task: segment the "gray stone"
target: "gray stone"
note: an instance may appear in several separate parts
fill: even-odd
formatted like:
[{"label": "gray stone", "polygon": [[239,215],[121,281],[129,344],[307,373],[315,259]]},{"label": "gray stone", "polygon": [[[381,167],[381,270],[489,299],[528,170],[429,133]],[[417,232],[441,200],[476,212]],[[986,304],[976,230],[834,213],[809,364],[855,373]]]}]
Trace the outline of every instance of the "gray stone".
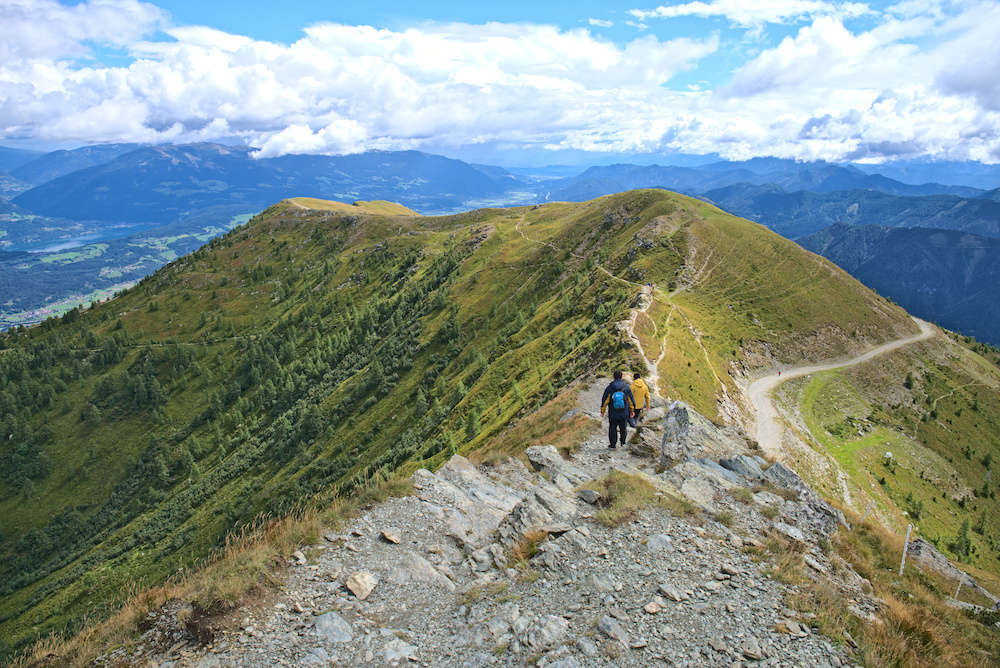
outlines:
[{"label": "gray stone", "polygon": [[589,504],[596,504],[603,496],[599,492],[588,489],[582,489],[577,492],[577,497]]},{"label": "gray stone", "polygon": [[614,577],[607,573],[600,572],[588,574],[584,580],[584,585],[590,589],[597,592],[614,592],[616,588],[616,583]]},{"label": "gray stone", "polygon": [[545,471],[549,473],[550,478],[554,479],[558,475],[562,475],[575,485],[588,481],[591,477],[587,473],[563,458],[552,444],[528,447],[525,452],[533,468],[537,471]]},{"label": "gray stone", "polygon": [[779,508],[784,504],[784,499],[778,495],[765,491],[764,491],[753,494],[753,501],[758,505]]},{"label": "gray stone", "polygon": [[793,471],[788,468],[780,462],[777,462],[768,467],[764,474],[764,478],[770,481],[780,488],[802,489],[805,485],[801,478]]},{"label": "gray stone", "polygon": [[580,663],[575,657],[567,656],[557,659],[550,663],[548,663],[546,668],[580,668]]},{"label": "gray stone", "polygon": [[584,655],[591,658],[598,656],[599,650],[595,642],[589,638],[583,637],[577,641],[576,646],[579,651]]},{"label": "gray stone", "polygon": [[538,530],[551,535],[561,535],[569,532],[573,530],[573,527],[567,523],[559,523],[555,524],[551,524],[539,527]]},{"label": "gray stone", "polygon": [[551,615],[546,615],[535,620],[528,626],[521,639],[524,644],[537,650],[542,650],[550,648],[562,642],[568,633],[569,623],[564,618]]},{"label": "gray stone", "polygon": [[[490,543],[499,525],[520,501],[520,497],[508,488],[497,483],[481,473],[466,459],[455,454],[433,477],[432,485],[437,492],[450,499],[451,507],[446,510],[445,514],[449,535],[469,551],[481,548]],[[418,480],[427,481],[422,475]]]},{"label": "gray stone", "polygon": [[746,444],[744,439],[738,437],[733,430],[718,427],[682,402],[674,402],[669,409],[663,422],[664,432],[661,449],[661,465],[670,466],[687,458],[710,458],[715,460],[737,456],[746,452]]},{"label": "gray stone", "polygon": [[316,618],[315,623],[316,630],[319,635],[335,643],[344,643],[353,640],[353,631],[350,625],[339,615],[335,612],[330,612]]},{"label": "gray stone", "polygon": [[455,591],[455,584],[440,572],[428,561],[419,555],[407,550],[400,554],[396,563],[390,571],[387,577],[389,581],[398,584],[404,584],[408,582],[417,582],[431,584],[449,591]]},{"label": "gray stone", "polygon": [[717,652],[728,652],[728,648],[725,642],[722,638],[716,637],[711,637],[708,642],[710,647]]},{"label": "gray stone", "polygon": [[305,664],[310,664],[327,665],[331,658],[328,652],[323,647],[317,647],[310,650],[309,653],[304,656],[301,661]]},{"label": "gray stone", "polygon": [[661,584],[658,589],[661,594],[671,600],[678,602],[689,600],[689,598],[686,593],[672,586],[665,584]]},{"label": "gray stone", "polygon": [[417,648],[411,645],[399,638],[395,638],[383,646],[376,655],[382,658],[387,662],[397,662],[406,659],[413,661],[417,661]]},{"label": "gray stone", "polygon": [[801,546],[806,546],[806,540],[805,536],[801,530],[786,523],[778,521],[773,524],[774,528],[779,534],[788,539]]},{"label": "gray stone", "polygon": [[511,631],[514,625],[520,617],[520,611],[518,606],[512,602],[508,602],[503,605],[491,619],[487,622],[487,626],[493,636],[497,638]]},{"label": "gray stone", "polygon": [[735,457],[719,459],[719,464],[723,467],[747,479],[754,480],[761,478],[763,474],[760,464],[753,458],[746,455],[739,455]]},{"label": "gray stone", "polygon": [[692,461],[696,464],[712,472],[713,475],[722,477],[735,485],[741,485],[742,481],[739,475],[733,471],[722,466],[714,460],[707,458],[693,459]]},{"label": "gray stone", "polygon": [[390,543],[397,544],[401,543],[401,532],[398,528],[393,527],[385,529],[381,533],[383,539]]},{"label": "gray stone", "polygon": [[828,569],[818,562],[812,557],[807,554],[804,558],[804,563],[811,568],[816,571],[820,573],[826,574],[828,571]]},{"label": "gray stone", "polygon": [[631,640],[629,635],[621,626],[617,620],[610,616],[604,616],[598,622],[597,629],[609,638],[619,641],[625,648],[630,648],[631,644]]},{"label": "gray stone", "polygon": [[743,643],[740,649],[744,657],[753,660],[758,661],[763,658],[762,651],[756,639],[750,638]]},{"label": "gray stone", "polygon": [[663,551],[668,552],[673,552],[674,548],[671,537],[663,534],[656,534],[649,537],[646,542],[646,547],[648,551],[655,553]]}]

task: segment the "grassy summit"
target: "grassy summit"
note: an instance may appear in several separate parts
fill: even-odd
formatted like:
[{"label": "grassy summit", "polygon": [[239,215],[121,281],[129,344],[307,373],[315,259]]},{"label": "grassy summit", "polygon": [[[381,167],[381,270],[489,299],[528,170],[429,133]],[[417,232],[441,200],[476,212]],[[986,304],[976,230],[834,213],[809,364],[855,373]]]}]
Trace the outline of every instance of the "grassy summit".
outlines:
[{"label": "grassy summit", "polygon": [[193,253],[180,258],[113,300],[3,337],[0,355],[0,417],[6,437],[1,446],[0,635],[8,651],[52,630],[71,629],[87,616],[105,613],[132,583],[152,584],[199,563],[261,515],[282,515],[316,499],[355,494],[369,482],[441,465],[452,453],[517,453],[539,435],[508,428],[558,397],[560,390],[583,373],[624,365],[640,370],[639,354],[617,324],[626,319],[641,286],[652,283],[653,304],[635,320],[636,335],[646,357],[657,360],[661,391],[722,422],[738,418],[738,378],[770,365],[839,357],[916,331],[908,316],[828,263],[765,229],[701,202],[663,191],[643,190],[582,203],[479,210],[446,217],[423,217],[388,202],[335,203],[302,198],[284,201]]}]

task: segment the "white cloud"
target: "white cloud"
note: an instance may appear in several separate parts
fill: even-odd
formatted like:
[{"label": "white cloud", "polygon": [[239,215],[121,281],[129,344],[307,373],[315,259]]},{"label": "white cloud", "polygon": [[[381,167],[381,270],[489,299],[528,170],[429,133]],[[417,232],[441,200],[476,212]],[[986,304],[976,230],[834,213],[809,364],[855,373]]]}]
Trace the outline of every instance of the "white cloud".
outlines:
[{"label": "white cloud", "polygon": [[734,24],[745,27],[758,27],[766,23],[783,23],[823,16],[837,16],[842,17],[862,15],[870,11],[867,5],[862,3],[830,3],[823,0],[712,0],[708,2],[696,1],[675,5],[663,5],[651,10],[632,9],[629,13],[633,16],[644,21],[651,19],[690,16],[705,18],[712,17],[722,17]]},{"label": "white cloud", "polygon": [[[865,5],[800,1],[754,3],[725,0],[677,5],[672,11],[724,16],[737,23],[805,21],[802,27],[776,45],[759,44],[749,57],[719,36],[666,38],[652,31],[621,45],[582,30],[527,24],[426,24],[398,31],[327,23],[307,27],[301,40],[281,45],[196,26],[172,27],[154,6],[126,0],[95,0],[69,8],[48,0],[0,0],[5,21],[0,26],[0,138],[30,137],[51,142],[140,141],[199,141],[240,136],[267,157],[290,152],[342,153],[373,148],[431,150],[478,144],[582,149],[592,151],[716,153],[735,158],[769,155],[837,160],[849,157],[920,155],[997,160],[1000,154],[1000,49],[994,37],[1000,30],[1000,11],[996,2],[955,4],[913,0],[874,17],[867,32],[851,31],[842,17]],[[114,45],[135,55],[128,67],[105,67],[85,60],[93,45]],[[677,78],[710,58],[738,65],[729,82],[706,82],[707,66],[688,80]],[[165,31],[171,39],[152,39],[156,29]]]},{"label": "white cloud", "polygon": [[302,39],[286,47],[198,27],[168,29],[175,42],[136,42],[131,48],[141,57],[127,68],[72,68],[60,62],[34,61],[27,67],[7,67],[0,71],[0,133],[88,141],[111,139],[117,124],[119,139],[147,141],[203,136],[207,128],[222,128],[262,147],[262,153],[355,151],[370,146],[456,145],[572,132],[639,91],[653,92],[717,48],[717,39],[661,42],[651,35],[619,47],[584,30],[563,31],[551,26],[495,23],[484,25],[432,25],[400,31],[330,24],[311,25]]},{"label": "white cloud", "polygon": [[592,18],[588,20],[589,25],[596,27],[609,28],[613,27],[614,22],[609,20],[602,20]]},{"label": "white cloud", "polygon": [[88,42],[119,46],[125,46],[156,29],[166,18],[165,12],[150,4],[133,0],[93,0],[73,6],[65,6],[54,0],[0,0],[0,66],[35,60],[51,60],[89,56]]},{"label": "white cloud", "polygon": [[996,39],[1000,28],[1000,7],[994,4],[978,3],[974,9],[948,22],[946,27],[959,30],[957,36],[937,48],[932,56],[941,64],[934,82],[943,92],[973,98],[983,107],[993,112],[1000,112],[1000,42]]}]

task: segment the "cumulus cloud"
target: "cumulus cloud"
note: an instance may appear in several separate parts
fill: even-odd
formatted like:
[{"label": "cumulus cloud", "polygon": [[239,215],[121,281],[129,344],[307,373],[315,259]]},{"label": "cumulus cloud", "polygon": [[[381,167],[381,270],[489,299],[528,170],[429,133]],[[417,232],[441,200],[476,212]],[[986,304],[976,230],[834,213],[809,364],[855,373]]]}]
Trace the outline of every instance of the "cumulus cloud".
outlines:
[{"label": "cumulus cloud", "polygon": [[519,24],[431,25],[399,31],[325,23],[308,27],[303,38],[290,45],[278,45],[198,27],[167,28],[174,41],[136,42],[130,48],[140,57],[127,68],[72,67],[60,61],[31,63],[31,67],[4,67],[0,90],[0,125],[7,136],[31,135],[51,139],[162,141],[203,135],[207,128],[222,128],[262,147],[262,156],[291,152],[346,152],[376,145],[392,147],[428,144],[457,145],[571,132],[639,91],[653,92],[717,48],[717,39],[660,41],[649,35],[619,47],[584,30],[560,30],[552,26]]},{"label": "cumulus cloud", "polygon": [[632,9],[629,13],[638,19],[643,20],[689,16],[705,18],[712,17],[722,17],[736,25],[747,27],[757,27],[767,23],[783,23],[824,16],[860,16],[870,11],[867,5],[862,3],[831,3],[820,0],[713,0],[709,2],[695,1],[677,5],[662,5],[652,10]]},{"label": "cumulus cloud", "polygon": [[156,29],[166,18],[165,13],[154,5],[134,0],[93,0],[73,6],[66,6],[54,0],[0,0],[0,65],[37,60],[54,60],[91,55],[88,42],[120,46],[125,46]]},{"label": "cumulus cloud", "polygon": [[[956,4],[911,0],[867,21],[868,31],[851,30],[846,17],[868,10],[864,5],[798,0],[691,2],[632,16],[641,22],[669,14],[722,16],[739,25],[800,22],[797,31],[775,44],[762,43],[748,59],[720,35],[666,39],[652,29],[625,43],[612,42],[585,30],[533,24],[428,24],[397,30],[326,23],[308,26],[300,39],[290,44],[270,43],[199,26],[174,26],[155,6],[130,0],[92,0],[69,8],[49,0],[0,0],[5,20],[0,27],[0,137],[79,143],[105,141],[178,142],[238,137],[259,148],[261,157],[293,153],[343,153],[375,148],[439,150],[477,144],[580,149],[588,151],[718,153],[734,159],[765,155],[836,160],[915,155],[996,160],[1000,150],[1000,50],[993,37],[1000,29],[997,2]],[[712,59],[732,61],[743,59],[727,81],[695,86],[680,77]],[[91,49],[102,44],[126,49],[134,58],[126,67],[105,67],[89,59]]]}]

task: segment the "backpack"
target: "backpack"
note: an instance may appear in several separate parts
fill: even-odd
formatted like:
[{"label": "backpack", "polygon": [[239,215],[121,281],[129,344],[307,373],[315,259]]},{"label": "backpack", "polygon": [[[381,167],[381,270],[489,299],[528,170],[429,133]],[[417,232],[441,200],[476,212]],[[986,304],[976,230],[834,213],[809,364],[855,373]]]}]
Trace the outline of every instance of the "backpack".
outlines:
[{"label": "backpack", "polygon": [[612,407],[616,410],[622,410],[626,408],[626,398],[623,390],[619,389],[611,395],[611,401]]}]

